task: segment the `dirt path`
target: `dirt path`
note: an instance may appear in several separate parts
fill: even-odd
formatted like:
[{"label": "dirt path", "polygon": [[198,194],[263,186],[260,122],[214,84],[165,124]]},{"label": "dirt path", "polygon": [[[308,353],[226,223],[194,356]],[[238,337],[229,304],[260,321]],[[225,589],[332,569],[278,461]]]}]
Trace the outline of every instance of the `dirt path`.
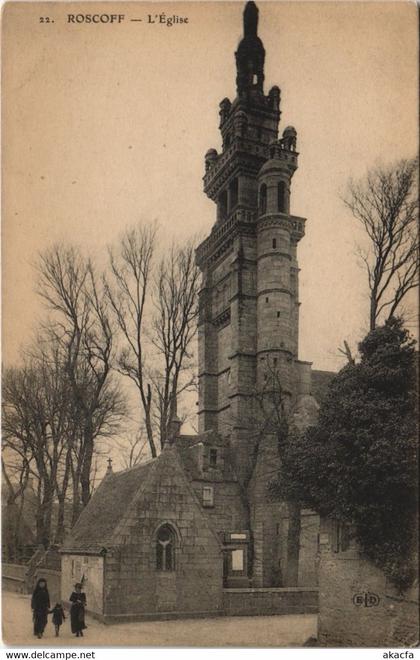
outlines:
[{"label": "dirt path", "polygon": [[2,611],[3,625],[3,640],[6,645],[39,647],[68,646],[93,647],[106,646],[220,646],[280,647],[301,646],[312,635],[316,633],[316,615],[296,615],[249,617],[222,617],[211,619],[197,619],[130,623],[107,626],[89,617],[87,621],[88,627],[83,638],[79,639],[71,635],[68,618],[63,624],[59,638],[55,638],[50,616],[43,639],[39,640],[32,636],[32,620],[29,597],[3,591]]}]

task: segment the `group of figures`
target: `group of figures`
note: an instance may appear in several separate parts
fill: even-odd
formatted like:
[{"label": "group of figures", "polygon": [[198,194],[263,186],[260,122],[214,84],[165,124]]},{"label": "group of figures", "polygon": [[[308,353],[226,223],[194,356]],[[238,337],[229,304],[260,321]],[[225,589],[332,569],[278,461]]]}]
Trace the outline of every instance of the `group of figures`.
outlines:
[{"label": "group of figures", "polygon": [[[31,605],[33,614],[34,630],[34,635],[39,638],[42,638],[44,632],[48,621],[48,614],[52,614],[52,620],[55,630],[55,635],[59,637],[59,630],[65,618],[64,610],[61,603],[57,603],[51,610],[50,598],[47,583],[45,579],[39,578],[32,595]],[[76,583],[73,591],[69,599],[71,603],[70,614],[71,632],[78,637],[83,636],[83,631],[86,627],[85,620],[86,596],[82,589],[82,583]]]}]

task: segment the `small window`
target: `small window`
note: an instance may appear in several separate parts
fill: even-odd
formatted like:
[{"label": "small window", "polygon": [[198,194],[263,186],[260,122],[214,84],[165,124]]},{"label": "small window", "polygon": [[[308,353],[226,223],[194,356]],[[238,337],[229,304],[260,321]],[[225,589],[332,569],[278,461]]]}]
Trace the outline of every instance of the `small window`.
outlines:
[{"label": "small window", "polygon": [[277,318],[280,318],[280,311],[277,311]]},{"label": "small window", "polygon": [[332,528],[332,550],[337,553],[345,551],[349,549],[350,545],[350,528],[348,524],[341,522],[337,521],[333,521]]},{"label": "small window", "polygon": [[260,214],[264,214],[266,213],[267,201],[267,188],[266,184],[262,184],[260,188],[259,197],[259,206]]},{"label": "small window", "polygon": [[274,357],[273,361],[275,367],[278,363],[278,358],[276,357]]},{"label": "small window", "polygon": [[229,188],[229,209],[230,211],[237,205],[238,201],[238,179],[236,178],[230,183]]},{"label": "small window", "polygon": [[211,448],[209,454],[209,463],[211,467],[216,467],[217,463],[217,449]]},{"label": "small window", "polygon": [[265,302],[268,303],[269,303],[269,297],[266,297]]},{"label": "small window", "polygon": [[276,249],[277,245],[276,238],[273,238],[272,241],[272,248],[275,249]]},{"label": "small window", "polygon": [[205,486],[207,487],[203,487],[203,506],[205,506],[210,507],[214,505],[214,492],[213,487],[209,486]]},{"label": "small window", "polygon": [[175,571],[175,534],[173,530],[170,526],[165,524],[159,528],[156,537],[156,566],[157,570],[166,571]]},{"label": "small window", "polygon": [[278,184],[278,211],[283,212],[285,212],[286,208],[285,197],[286,197],[285,192],[286,191],[285,187],[285,183],[281,180]]}]

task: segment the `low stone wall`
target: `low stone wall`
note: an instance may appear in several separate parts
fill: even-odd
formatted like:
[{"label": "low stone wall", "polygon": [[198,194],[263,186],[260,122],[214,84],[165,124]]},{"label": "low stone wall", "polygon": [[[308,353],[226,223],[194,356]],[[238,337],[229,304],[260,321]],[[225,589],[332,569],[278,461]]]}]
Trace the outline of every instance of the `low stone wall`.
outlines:
[{"label": "low stone wall", "polygon": [[6,591],[25,594],[23,593],[28,593],[26,581],[26,565],[5,563],[6,564],[2,564],[2,588]]},{"label": "low stone wall", "polygon": [[332,542],[333,530],[331,521],[323,521],[321,529],[321,555],[319,579],[319,599],[318,640],[320,646],[333,647],[411,647],[418,644],[419,618],[418,585],[403,594],[398,594],[395,588],[382,572],[361,555],[355,541],[351,541],[345,551],[337,550]]},{"label": "low stone wall", "polygon": [[20,577],[9,576],[2,574],[2,589],[6,591],[23,594],[27,593],[26,585],[25,583],[25,579],[19,578]]},{"label": "low stone wall", "polygon": [[61,572],[44,567],[36,567],[32,574],[28,574],[28,566],[16,564],[2,564],[2,587],[5,591],[9,591],[17,593],[28,594],[32,593],[33,588],[38,579],[42,578],[46,579],[52,605],[61,600]]},{"label": "low stone wall", "polygon": [[286,588],[261,588],[239,589],[223,589],[223,614],[229,616],[265,615],[286,614],[294,614],[317,613],[318,609],[318,589],[314,587],[290,587]]}]

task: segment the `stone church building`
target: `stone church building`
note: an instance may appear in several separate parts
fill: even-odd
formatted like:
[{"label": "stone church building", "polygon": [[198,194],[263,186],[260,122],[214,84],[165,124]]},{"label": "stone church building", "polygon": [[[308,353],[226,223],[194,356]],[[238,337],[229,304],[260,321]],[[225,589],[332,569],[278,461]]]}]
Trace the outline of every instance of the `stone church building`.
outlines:
[{"label": "stone church building", "polygon": [[221,152],[211,149],[205,155],[204,191],[215,203],[218,216],[209,236],[197,249],[197,262],[202,272],[198,334],[199,358],[199,435],[182,435],[178,421],[174,419],[171,439],[158,458],[120,473],[108,472],[62,548],[62,598],[71,593],[74,582],[83,578],[89,610],[108,621],[133,618],[312,611],[316,609],[319,518],[310,511],[302,511],[300,545],[297,579],[291,587],[288,575],[288,506],[270,499],[267,486],[278,470],[279,456],[275,434],[264,428],[260,402],[270,401],[274,381],[281,386],[281,405],[300,430],[315,420],[319,403],[331,374],[311,370],[311,364],[298,359],[299,301],[297,247],[305,232],[305,219],[291,213],[292,178],[298,166],[297,135],[293,126],[285,127],[279,138],[280,90],[277,86],[264,93],[264,46],[257,33],[258,9],[252,1],[244,9],[244,35],[236,51],[236,99],[224,98],[220,104]]}]

